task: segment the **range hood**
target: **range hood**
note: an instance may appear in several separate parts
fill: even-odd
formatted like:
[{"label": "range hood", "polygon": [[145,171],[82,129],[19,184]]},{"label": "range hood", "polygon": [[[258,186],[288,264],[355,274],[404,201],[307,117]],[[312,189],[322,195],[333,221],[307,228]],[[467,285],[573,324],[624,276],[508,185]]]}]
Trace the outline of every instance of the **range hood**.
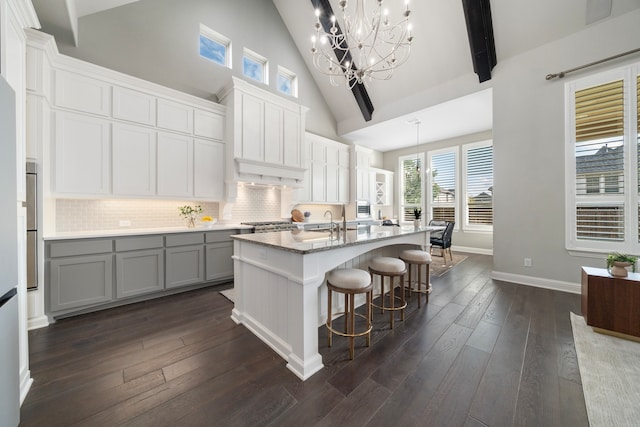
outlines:
[{"label": "range hood", "polygon": [[304,152],[305,116],[308,108],[263,89],[257,87],[241,79],[233,77],[231,83],[218,94],[219,101],[227,107],[226,122],[226,139],[227,143],[226,156],[228,196],[233,203],[235,193],[232,188],[239,182],[252,182],[259,184],[294,187],[301,187],[306,170],[303,166]]}]

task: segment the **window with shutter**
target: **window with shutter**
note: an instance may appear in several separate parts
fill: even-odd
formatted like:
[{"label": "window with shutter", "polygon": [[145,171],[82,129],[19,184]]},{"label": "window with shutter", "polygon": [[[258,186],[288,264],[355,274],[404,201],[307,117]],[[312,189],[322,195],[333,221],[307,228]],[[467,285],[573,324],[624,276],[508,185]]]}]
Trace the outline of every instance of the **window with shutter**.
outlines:
[{"label": "window with shutter", "polygon": [[493,149],[491,141],[472,144],[463,146],[465,182],[465,213],[466,217],[464,223],[467,229],[484,229],[488,230],[492,229],[493,223]]},{"label": "window with shutter", "polygon": [[[640,99],[638,70],[640,63],[588,77],[567,84],[567,133],[570,137],[567,148],[567,175],[568,183],[567,212],[570,228],[567,232],[567,245],[569,249],[628,252],[637,254],[640,235],[638,218],[640,210],[640,178],[638,173],[640,137],[638,114]],[[636,189],[629,192],[636,182]]]},{"label": "window with shutter", "polygon": [[400,163],[399,168],[401,172],[400,189],[400,209],[401,221],[412,221],[415,217],[414,213],[416,208],[422,209],[422,170],[423,156],[421,152],[419,155],[402,156],[399,160]]},{"label": "window with shutter", "polygon": [[449,221],[459,223],[456,219],[457,191],[457,176],[458,170],[457,161],[458,147],[454,147],[436,151],[429,152],[429,165],[431,180],[430,188],[431,214],[431,220]]}]

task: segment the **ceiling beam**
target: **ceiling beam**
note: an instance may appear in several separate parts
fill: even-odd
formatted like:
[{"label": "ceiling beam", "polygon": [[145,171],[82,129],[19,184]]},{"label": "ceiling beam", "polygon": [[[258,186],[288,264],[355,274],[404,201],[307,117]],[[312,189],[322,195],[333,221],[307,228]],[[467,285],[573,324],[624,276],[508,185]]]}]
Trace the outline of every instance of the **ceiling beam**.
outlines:
[{"label": "ceiling beam", "polygon": [[474,70],[481,82],[491,79],[491,72],[493,68],[497,63],[490,5],[490,0],[462,0],[473,64]]},{"label": "ceiling beam", "polygon": [[[365,121],[371,121],[374,108],[364,84],[355,82],[351,90],[356,101],[361,111]],[[329,0],[311,0],[313,7],[320,10],[320,22],[325,32],[329,32],[333,24],[330,19],[334,14],[331,6]],[[334,52],[341,65],[348,61],[352,69],[357,69],[353,63],[351,55],[345,42],[341,49],[347,49],[346,55],[334,48]],[[337,34],[343,34],[340,27],[336,22]]]}]

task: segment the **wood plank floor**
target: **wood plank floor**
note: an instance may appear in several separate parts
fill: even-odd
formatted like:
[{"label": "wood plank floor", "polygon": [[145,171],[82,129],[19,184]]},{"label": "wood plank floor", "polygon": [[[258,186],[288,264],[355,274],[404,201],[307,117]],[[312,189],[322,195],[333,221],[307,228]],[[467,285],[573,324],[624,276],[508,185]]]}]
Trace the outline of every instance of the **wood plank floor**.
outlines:
[{"label": "wood plank floor", "polygon": [[568,313],[580,313],[580,296],[491,280],[492,257],[471,255],[442,277],[432,279],[433,289],[428,306],[418,309],[415,295],[410,301],[404,322],[397,321],[394,330],[389,329],[388,316],[376,312],[371,347],[364,347],[364,341],[357,341],[355,360],[348,360],[347,340],[336,336],[333,348],[327,348],[325,328],[319,328],[319,342],[325,368],[303,383],[285,367],[285,362],[245,328],[234,324],[229,317],[232,304],[217,292],[229,286],[218,286],[59,321],[50,327],[30,332],[30,368],[35,382],[21,409],[21,426],[267,426],[392,426],[588,426],[588,422]]}]

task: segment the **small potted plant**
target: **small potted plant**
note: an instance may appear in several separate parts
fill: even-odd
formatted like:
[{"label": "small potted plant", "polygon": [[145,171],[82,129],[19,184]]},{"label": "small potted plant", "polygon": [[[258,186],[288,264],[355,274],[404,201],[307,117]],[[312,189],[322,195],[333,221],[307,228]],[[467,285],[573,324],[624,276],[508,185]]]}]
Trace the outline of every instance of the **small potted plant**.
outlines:
[{"label": "small potted plant", "polygon": [[197,205],[193,207],[189,205],[179,206],[178,208],[180,212],[180,216],[182,216],[187,222],[187,227],[191,228],[195,227],[195,223],[197,216],[203,212],[203,211],[200,205]]},{"label": "small potted plant", "polygon": [[621,277],[626,277],[628,273],[627,267],[631,266],[633,272],[636,272],[636,265],[638,258],[634,256],[626,254],[616,253],[612,253],[607,256],[606,262],[607,264],[607,268],[612,276]]},{"label": "small potted plant", "polygon": [[421,216],[422,212],[421,208],[417,207],[415,208],[414,209],[414,226],[415,228],[419,228],[421,225]]}]

